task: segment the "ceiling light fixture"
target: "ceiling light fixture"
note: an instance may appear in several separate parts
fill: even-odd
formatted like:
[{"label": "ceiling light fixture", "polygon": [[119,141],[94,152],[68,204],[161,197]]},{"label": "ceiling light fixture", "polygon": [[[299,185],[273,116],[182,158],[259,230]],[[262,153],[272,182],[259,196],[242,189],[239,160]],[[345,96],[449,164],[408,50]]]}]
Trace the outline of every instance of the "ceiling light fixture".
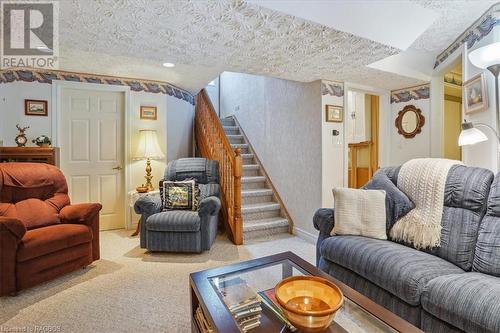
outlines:
[{"label": "ceiling light fixture", "polygon": [[168,62],[166,62],[162,64],[164,67],[170,68],[175,67],[175,64]]}]

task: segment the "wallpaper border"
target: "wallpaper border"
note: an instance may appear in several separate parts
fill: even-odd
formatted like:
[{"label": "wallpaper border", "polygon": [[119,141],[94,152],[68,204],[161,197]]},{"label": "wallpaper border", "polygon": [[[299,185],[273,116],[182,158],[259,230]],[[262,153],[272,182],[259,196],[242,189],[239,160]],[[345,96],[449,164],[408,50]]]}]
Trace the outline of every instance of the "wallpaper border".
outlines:
[{"label": "wallpaper border", "polygon": [[408,102],[412,100],[429,99],[430,95],[430,84],[425,84],[418,86],[400,89],[399,90],[391,91],[391,104],[396,103]]},{"label": "wallpaper border", "polygon": [[332,82],[326,82],[322,81],[321,84],[321,92],[322,96],[327,95],[339,97],[343,97],[344,95],[344,87],[342,83]]},{"label": "wallpaper border", "polygon": [[491,7],[478,19],[467,29],[449,46],[436,57],[434,68],[435,68],[445,61],[453,52],[466,43],[469,50],[478,42],[488,35],[493,29],[495,27],[500,25],[500,2]]},{"label": "wallpaper border", "polygon": [[173,85],[167,82],[130,78],[118,77],[94,74],[73,72],[56,70],[47,70],[26,68],[20,69],[10,69],[0,70],[0,83],[10,83],[15,81],[30,82],[37,82],[51,84],[53,80],[58,80],[101,84],[129,86],[132,91],[140,92],[157,93],[165,94],[187,102],[193,105],[195,104],[194,96],[188,92]]}]

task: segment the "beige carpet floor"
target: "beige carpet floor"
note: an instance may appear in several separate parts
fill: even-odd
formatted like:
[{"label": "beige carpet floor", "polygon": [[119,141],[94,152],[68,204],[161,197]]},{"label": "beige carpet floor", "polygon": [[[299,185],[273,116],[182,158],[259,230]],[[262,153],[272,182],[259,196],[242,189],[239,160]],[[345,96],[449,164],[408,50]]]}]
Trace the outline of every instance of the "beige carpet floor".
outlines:
[{"label": "beige carpet floor", "polygon": [[313,264],[315,259],[315,246],[291,235],[278,236],[271,241],[254,242],[241,246],[234,246],[224,237],[220,236],[210,251],[202,254],[167,254],[147,253],[138,246],[138,238],[130,238],[130,230],[101,232],[101,260],[85,269],[22,292],[17,297],[4,297],[0,299],[0,332],[90,332],[190,332],[189,297],[189,273],[240,261],[286,251],[292,251]]}]

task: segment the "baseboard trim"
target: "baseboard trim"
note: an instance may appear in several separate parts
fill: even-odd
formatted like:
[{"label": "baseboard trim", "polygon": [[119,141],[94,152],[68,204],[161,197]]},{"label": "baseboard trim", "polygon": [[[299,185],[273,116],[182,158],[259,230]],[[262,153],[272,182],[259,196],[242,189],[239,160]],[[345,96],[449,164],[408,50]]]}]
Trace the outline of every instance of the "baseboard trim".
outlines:
[{"label": "baseboard trim", "polygon": [[293,234],[302,239],[312,244],[316,244],[318,236],[298,227],[294,226],[293,229]]}]

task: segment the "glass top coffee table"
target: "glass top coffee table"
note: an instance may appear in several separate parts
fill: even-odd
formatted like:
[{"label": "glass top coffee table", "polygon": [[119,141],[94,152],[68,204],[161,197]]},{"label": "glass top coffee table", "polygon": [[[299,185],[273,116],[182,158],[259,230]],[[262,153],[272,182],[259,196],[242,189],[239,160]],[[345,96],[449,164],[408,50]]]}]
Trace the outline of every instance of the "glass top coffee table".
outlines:
[{"label": "glass top coffee table", "polygon": [[[344,305],[337,313],[327,332],[423,332],[412,325],[341,282],[333,278],[291,252],[285,252],[279,254],[194,273],[190,274],[191,304],[192,332],[228,332],[240,332],[239,326],[223,299],[223,294],[227,294],[228,287],[235,283],[243,283],[257,293],[265,297],[266,292],[272,291],[276,284],[283,279],[291,276],[306,275],[314,275],[328,279],[336,284],[342,291],[345,298]],[[247,331],[251,333],[270,332],[291,332],[278,317],[268,306],[261,305],[262,311],[258,326]]]}]

